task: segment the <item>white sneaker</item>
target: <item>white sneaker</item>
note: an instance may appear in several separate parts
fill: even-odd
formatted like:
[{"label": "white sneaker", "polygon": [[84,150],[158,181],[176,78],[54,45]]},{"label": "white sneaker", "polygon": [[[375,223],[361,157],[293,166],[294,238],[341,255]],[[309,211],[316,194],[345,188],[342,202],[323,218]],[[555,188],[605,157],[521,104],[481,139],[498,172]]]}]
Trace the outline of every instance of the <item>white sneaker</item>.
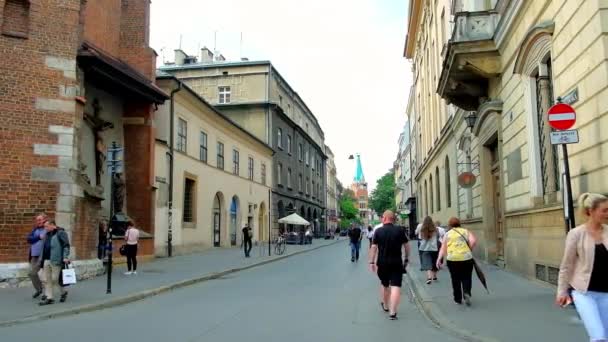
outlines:
[{"label": "white sneaker", "polygon": [[125,272],[124,275],[130,275],[133,273],[129,271],[127,272]]},{"label": "white sneaker", "polygon": [[132,272],[133,275],[137,275],[137,272],[135,271]]}]

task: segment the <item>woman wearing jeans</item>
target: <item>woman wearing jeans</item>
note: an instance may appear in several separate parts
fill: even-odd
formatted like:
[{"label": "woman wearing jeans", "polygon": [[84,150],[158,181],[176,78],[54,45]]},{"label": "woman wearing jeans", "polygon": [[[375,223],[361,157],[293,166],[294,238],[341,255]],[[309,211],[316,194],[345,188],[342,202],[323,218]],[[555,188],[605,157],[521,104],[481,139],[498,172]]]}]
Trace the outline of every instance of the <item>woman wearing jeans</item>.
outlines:
[{"label": "woman wearing jeans", "polygon": [[127,225],[127,229],[125,233],[126,251],[127,264],[128,270],[125,275],[137,274],[137,251],[138,247],[139,231],[134,225],[133,221],[128,221]]},{"label": "woman wearing jeans", "polygon": [[[558,280],[558,290],[556,298],[556,303],[564,308],[573,300],[591,341],[608,341],[608,275],[605,270],[608,265],[608,198],[599,194],[584,193],[579,199],[579,207],[582,213],[587,219],[586,223],[577,227],[569,232],[566,239],[565,248]],[[572,293],[572,298],[567,294],[570,287],[574,289]]]},{"label": "woman wearing jeans", "polygon": [[474,265],[472,250],[476,244],[476,238],[474,234],[466,229],[460,227],[460,219],[453,217],[449,219],[448,224],[451,229],[446,233],[437,260],[437,268],[441,268],[443,262],[443,256],[447,256],[447,266],[450,273],[453,291],[453,299],[456,304],[462,304],[463,298],[467,306],[471,305],[472,272]]}]

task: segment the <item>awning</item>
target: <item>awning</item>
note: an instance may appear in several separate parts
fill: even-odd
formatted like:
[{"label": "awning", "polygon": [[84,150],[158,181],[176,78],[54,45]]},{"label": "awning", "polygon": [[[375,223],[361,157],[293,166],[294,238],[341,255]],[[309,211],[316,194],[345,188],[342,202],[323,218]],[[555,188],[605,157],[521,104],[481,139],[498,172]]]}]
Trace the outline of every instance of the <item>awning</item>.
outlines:
[{"label": "awning", "polygon": [[279,219],[278,222],[284,224],[300,225],[304,225],[305,226],[310,224],[310,223],[296,213],[294,213],[290,215]]},{"label": "awning", "polygon": [[164,103],[169,97],[164,91],[155,85],[155,79],[149,79],[131,66],[87,42],[84,42],[78,52],[78,65],[85,71],[87,80],[91,80],[96,83],[100,84],[103,88],[111,90],[117,93],[126,93],[146,101],[158,104]]}]

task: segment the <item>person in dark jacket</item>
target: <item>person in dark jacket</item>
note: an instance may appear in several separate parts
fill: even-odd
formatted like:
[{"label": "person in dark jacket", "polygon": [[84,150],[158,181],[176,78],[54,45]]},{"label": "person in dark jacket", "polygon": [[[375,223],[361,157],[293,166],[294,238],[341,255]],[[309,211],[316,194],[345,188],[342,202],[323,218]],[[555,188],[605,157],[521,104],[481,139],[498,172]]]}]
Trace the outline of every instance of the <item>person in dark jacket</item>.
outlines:
[{"label": "person in dark jacket", "polygon": [[69,263],[70,245],[68,235],[63,228],[57,227],[53,220],[48,220],[45,224],[46,235],[44,239],[44,245],[42,253],[41,261],[46,280],[45,285],[44,283],[46,299],[40,302],[40,305],[48,305],[54,303],[54,292],[61,293],[60,302],[65,302],[68,293],[64,288],[60,286],[59,279],[63,265]]},{"label": "person in dark jacket", "polygon": [[37,298],[42,294],[43,290],[42,282],[38,274],[41,268],[41,264],[40,260],[43,248],[45,232],[44,224],[47,218],[45,214],[38,214],[35,219],[35,225],[27,238],[28,243],[30,244],[29,253],[30,270],[28,275],[32,282],[35,292],[32,297]]},{"label": "person in dark jacket", "polygon": [[243,241],[243,245],[245,256],[246,257],[250,257],[250,253],[252,248],[252,244],[253,232],[251,228],[250,228],[248,224],[246,224],[244,228],[242,230]]}]

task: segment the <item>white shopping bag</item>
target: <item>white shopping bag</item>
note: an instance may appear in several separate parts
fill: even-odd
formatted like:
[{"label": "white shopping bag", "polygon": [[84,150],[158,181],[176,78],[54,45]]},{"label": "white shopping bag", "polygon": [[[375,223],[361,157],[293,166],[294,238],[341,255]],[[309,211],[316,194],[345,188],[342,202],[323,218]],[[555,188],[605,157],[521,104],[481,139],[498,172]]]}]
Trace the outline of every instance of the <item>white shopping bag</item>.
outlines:
[{"label": "white shopping bag", "polygon": [[43,268],[41,268],[37,273],[39,278],[42,283],[45,283],[46,281],[46,275]]},{"label": "white shopping bag", "polygon": [[71,285],[76,284],[77,281],[76,276],[75,269],[71,268],[65,268],[67,269],[62,269],[61,273],[62,279],[62,283],[64,286],[67,285]]}]

